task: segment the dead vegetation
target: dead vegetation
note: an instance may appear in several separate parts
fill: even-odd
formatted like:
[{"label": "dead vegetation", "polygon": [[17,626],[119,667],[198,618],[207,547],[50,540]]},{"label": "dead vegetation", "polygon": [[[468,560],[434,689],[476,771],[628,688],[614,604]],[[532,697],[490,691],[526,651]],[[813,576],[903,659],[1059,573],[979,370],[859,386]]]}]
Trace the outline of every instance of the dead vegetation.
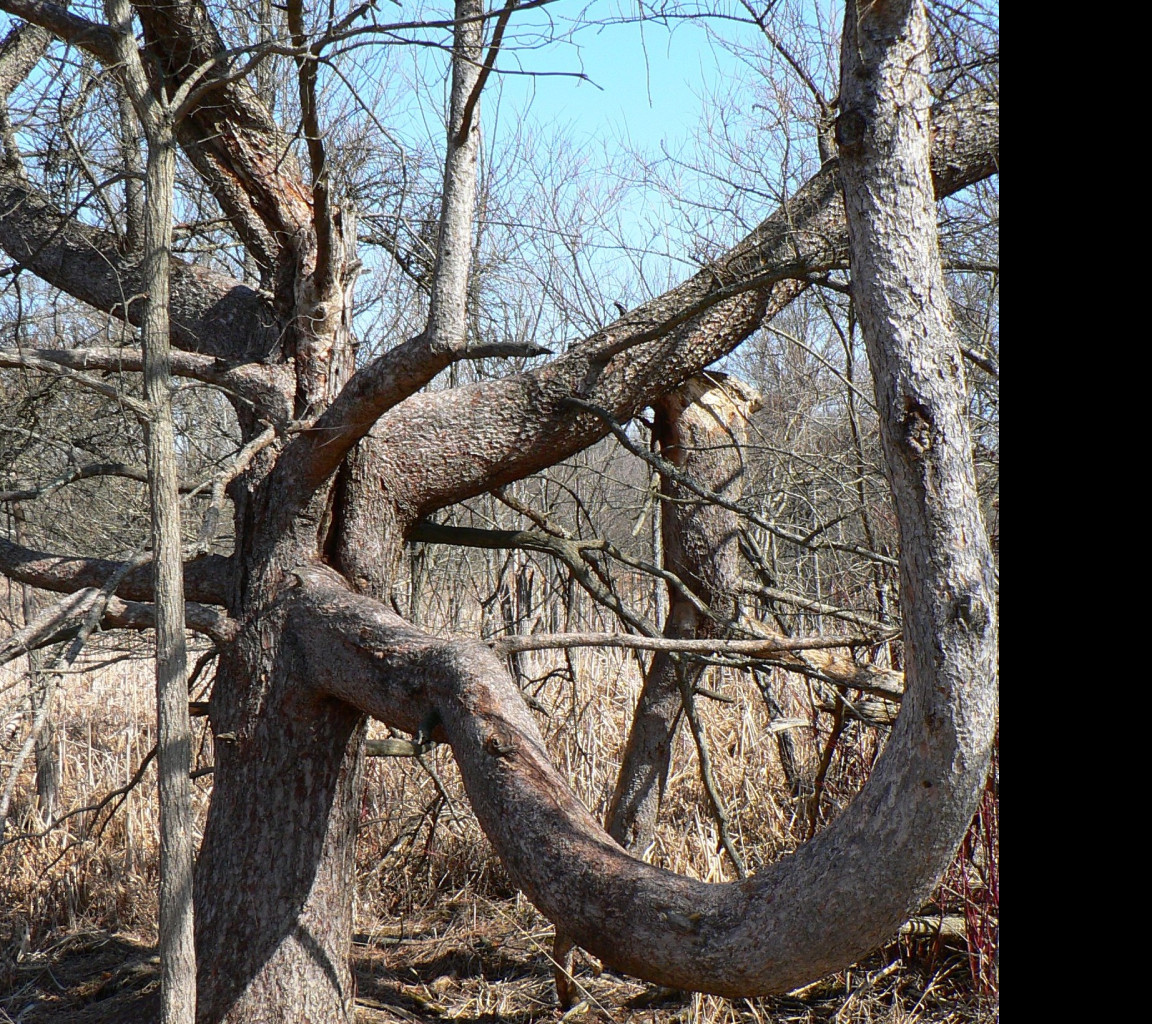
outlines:
[{"label": "dead vegetation", "polygon": [[[441,746],[420,758],[369,758],[357,853],[355,970],[360,1021],[601,1020],[647,1022],[973,1022],[998,1020],[997,763],[980,812],[932,908],[863,964],[779,998],[736,1001],[660,990],[602,970],[593,958],[577,953],[574,972],[580,1002],[565,1015],[555,1004],[550,956],[553,928],[512,888],[469,811],[449,751]],[[158,984],[155,933],[157,854],[154,765],[140,767],[153,747],[153,685],[147,663],[130,658],[89,671],[70,684],[57,731],[62,784],[58,825],[46,830],[38,812],[33,772],[26,770],[17,789],[8,840],[0,851],[0,1021],[128,1022],[155,1019]],[[771,672],[772,711],[750,671],[712,667],[702,686],[725,699],[699,702],[715,775],[728,806],[732,835],[750,869],[788,853],[846,803],[862,783],[883,738],[882,730],[820,711],[817,688],[778,669]],[[545,726],[553,755],[589,807],[604,814],[642,674],[641,658],[628,651],[598,650],[523,654],[519,665]],[[702,794],[691,735],[680,732],[660,828],[647,858],[679,872],[718,882],[734,877]],[[211,767],[212,749],[204,719],[198,719],[197,770]],[[201,822],[212,780],[206,772],[194,783]],[[88,650],[89,666],[116,656],[103,642]],[[9,665],[3,686],[18,686],[19,674]]]}]

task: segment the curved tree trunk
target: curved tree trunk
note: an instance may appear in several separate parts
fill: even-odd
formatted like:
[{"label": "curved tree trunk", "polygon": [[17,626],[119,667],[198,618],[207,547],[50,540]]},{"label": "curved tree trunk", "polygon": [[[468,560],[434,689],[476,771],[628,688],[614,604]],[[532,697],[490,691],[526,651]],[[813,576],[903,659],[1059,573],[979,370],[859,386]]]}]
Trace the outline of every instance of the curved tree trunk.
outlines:
[{"label": "curved tree trunk", "polygon": [[[911,41],[877,67],[854,61],[855,8],[846,35],[845,98],[868,86],[887,100],[868,111],[864,124],[881,126],[898,111],[916,127],[902,138],[909,170],[878,162],[851,169],[874,183],[888,217],[886,233],[878,235],[866,219],[853,230],[862,303],[908,294],[919,300],[915,315],[902,322],[895,312],[866,322],[901,528],[908,656],[907,692],[898,722],[869,782],[838,821],[794,855],[739,884],[711,885],[684,879],[629,858],[591,819],[547,760],[538,731],[506,672],[486,649],[419,638],[381,613],[345,598],[341,612],[359,623],[355,631],[386,678],[403,677],[435,704],[458,762],[473,808],[516,882],[557,925],[611,966],[665,984],[735,996],[785,990],[853,961],[890,935],[931,890],[967,826],[986,771],[995,718],[995,630],[992,618],[991,559],[977,509],[965,419],[966,399],[935,250],[933,203],[927,164],[927,71],[923,11],[905,8]],[[332,677],[326,662],[311,666],[341,697],[387,720],[393,716],[363,672]],[[896,246],[895,230],[915,258],[894,268],[875,264],[875,249]],[[888,9],[869,8],[884,29]],[[860,281],[876,265],[876,287]]]}]

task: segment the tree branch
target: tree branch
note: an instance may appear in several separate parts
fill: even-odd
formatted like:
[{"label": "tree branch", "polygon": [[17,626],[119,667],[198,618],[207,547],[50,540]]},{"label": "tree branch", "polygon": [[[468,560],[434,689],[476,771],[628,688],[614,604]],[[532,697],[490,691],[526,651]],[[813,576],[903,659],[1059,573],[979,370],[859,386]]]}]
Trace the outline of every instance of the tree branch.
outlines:
[{"label": "tree branch", "polygon": [[[688,281],[633,311],[569,350],[567,354],[530,373],[435,394],[414,394],[457,357],[441,346],[433,352],[422,335],[407,340],[354,375],[312,429],[283,454],[277,467],[277,488],[295,508],[335,470],[349,449],[380,421],[389,443],[378,452],[381,468],[400,493],[414,486],[410,473],[387,471],[396,452],[421,453],[422,469],[413,500],[421,515],[530,474],[597,441],[608,429],[562,407],[573,397],[602,407],[618,422],[625,422],[648,402],[729,352],[806,287],[810,275],[845,262],[847,240],[840,195],[838,163],[832,161],[737,246]],[[995,172],[998,167],[998,106],[981,95],[942,105],[936,111],[937,194],[940,198]],[[492,459],[454,458],[461,437],[484,435]]]},{"label": "tree branch", "polygon": [[[289,148],[289,143],[247,81],[237,78],[201,95],[201,99],[185,112],[177,128],[180,144],[215,196],[253,256],[266,272],[281,262],[295,267],[298,235],[312,223],[311,197]],[[206,6],[187,0],[142,0],[134,5],[144,29],[145,50],[174,92],[204,66],[212,66],[226,49]],[[280,300],[291,303],[286,294]]]},{"label": "tree branch", "polygon": [[[573,396],[607,410],[617,422],[624,423],[650,401],[732,350],[804,288],[808,274],[845,261],[847,238],[840,195],[838,163],[832,161],[735,248],[683,284],[632,311],[556,359],[528,373],[437,393],[414,394],[398,408],[405,391],[383,369],[393,355],[354,377],[331,410],[328,436],[344,450],[365,434],[379,415],[378,433],[387,443],[370,442],[381,477],[421,515],[531,474],[595,442],[609,430],[600,419],[564,405]],[[998,106],[979,95],[937,107],[933,157],[938,198],[995,173],[998,163]],[[484,459],[474,458],[467,438],[484,437]],[[414,458],[422,466],[420,475],[404,472]],[[337,450],[327,449],[323,460],[336,464]],[[344,432],[341,423],[355,419],[357,426]],[[367,379],[370,373],[379,383],[380,393]]]},{"label": "tree branch", "polygon": [[13,90],[27,77],[44,54],[51,39],[50,33],[38,26],[27,23],[15,25],[0,46],[0,144],[3,148],[3,163],[11,173],[23,177],[24,171],[19,146],[10,118],[8,99]]},{"label": "tree branch", "polygon": [[875,641],[859,637],[819,637],[797,638],[778,636],[749,640],[716,638],[702,639],[682,639],[614,633],[561,633],[504,636],[489,642],[489,647],[500,656],[529,651],[583,647],[614,647],[636,650],[677,652],[702,655],[741,655],[751,657],[765,657],[794,652],[868,645]]},{"label": "tree branch", "polygon": [[[55,555],[30,549],[0,537],[0,573],[15,581],[49,591],[71,593],[90,587],[99,587],[126,563],[106,559]],[[196,558],[185,564],[185,587],[187,600],[208,604],[226,605],[231,585],[232,561],[229,557],[209,554]],[[129,572],[117,589],[115,594],[128,600],[149,601],[153,599],[150,565],[146,561],[141,568]]]},{"label": "tree branch", "polygon": [[[97,588],[84,588],[41,612],[35,619],[0,643],[0,666],[32,651],[73,639],[79,634],[83,618],[101,594]],[[99,622],[101,629],[147,630],[155,628],[155,607],[152,603],[130,602],[113,596],[107,600]],[[218,645],[228,644],[237,634],[237,623],[220,610],[194,602],[187,602],[185,606],[185,624],[187,628],[211,637]]]},{"label": "tree branch", "polygon": [[659,637],[660,631],[647,618],[628,609],[612,591],[597,578],[586,555],[589,551],[607,551],[609,544],[603,540],[581,541],[533,531],[509,531],[476,529],[421,521],[410,531],[409,540],[488,548],[511,548],[534,550],[554,556],[566,566],[576,580],[595,601],[612,611],[623,622],[644,636]]},{"label": "tree branch", "polygon": [[46,723],[53,703],[52,699],[65,671],[74,663],[88,639],[99,623],[113,594],[128,574],[142,565],[145,559],[139,554],[119,565],[94,591],[93,599],[86,609],[75,635],[70,644],[59,655],[46,675],[45,694],[28,736],[13,762],[3,791],[0,795],[0,841],[7,829],[7,817],[16,782],[23,764],[33,749]]},{"label": "tree branch", "polygon": [[[260,363],[242,363],[238,365],[207,354],[175,351],[171,354],[172,374],[209,384],[241,399],[251,406],[259,417],[278,424],[285,424],[291,420],[293,383],[292,370],[286,366]],[[0,366],[21,366],[23,357],[29,356],[75,370],[86,370],[143,373],[143,357],[140,349],[110,348],[12,350],[0,348]]]},{"label": "tree branch", "polygon": [[[96,309],[136,324],[140,323],[142,286],[138,256],[120,254],[115,236],[61,214],[49,200],[6,167],[0,168],[0,246],[17,265],[16,269],[27,269],[42,279]],[[241,361],[258,359],[268,355],[280,340],[275,316],[265,296],[226,276],[173,259],[171,279],[172,332],[175,347]]]},{"label": "tree branch", "polygon": [[44,28],[63,41],[91,53],[107,65],[115,64],[116,60],[116,46],[115,35],[107,25],[91,21],[73,13],[64,6],[38,0],[0,0],[0,9],[18,18]]},{"label": "tree branch", "polygon": [[[850,809],[807,846],[742,882],[714,885],[681,877],[631,858],[607,836],[550,763],[534,719],[499,658],[480,644],[439,641],[404,622],[377,602],[350,592],[338,574],[317,566],[298,569],[299,586],[283,596],[284,635],[306,674],[328,692],[395,727],[413,733],[433,710],[441,721],[436,736],[451,743],[473,809],[514,880],[537,906],[581,945],[614,967],[658,983],[731,995],[786,991],[851,960],[899,927],[878,926],[872,906],[889,872],[920,840],[916,814],[888,815],[871,806],[865,815]],[[901,713],[913,722],[889,742],[898,745],[888,764],[918,763],[915,753],[929,729],[914,699]],[[883,778],[869,783],[857,801],[881,800],[899,779]],[[916,771],[906,784],[911,801],[928,792]]]},{"label": "tree branch", "polygon": [[485,84],[493,69],[510,16],[517,7],[520,0],[507,0],[497,19],[487,56],[470,91],[462,112],[461,121],[456,136],[457,144],[463,144],[472,126],[472,118]]},{"label": "tree branch", "polygon": [[[110,476],[147,482],[147,474],[145,468],[121,463],[93,463],[82,466],[74,467],[60,474],[45,484],[22,483],[19,488],[0,492],[0,502],[29,501],[46,497],[72,483],[97,477]],[[194,485],[182,483],[179,489],[186,494],[193,489]]]},{"label": "tree branch", "polygon": [[[605,550],[605,541],[578,541],[533,531],[482,530],[421,521],[411,530],[410,540],[487,548],[516,548],[550,554],[562,561],[589,595],[642,635],[620,644],[638,649],[679,650],[766,659],[776,666],[823,679],[837,686],[854,688],[897,699],[904,689],[902,674],[872,665],[860,665],[849,658],[821,649],[846,645],[844,638],[795,639],[768,632],[762,625],[745,620],[734,624],[722,623],[760,636],[751,640],[674,641],[663,639],[658,629],[646,619],[630,611],[591,574],[582,552]],[[678,588],[706,618],[714,616],[672,573],[658,572],[663,579],[671,576]],[[536,637],[505,637],[494,643],[508,645],[509,652],[531,649]],[[880,635],[888,632],[888,627],[872,622]],[[683,647],[666,646],[673,643],[702,645]],[[582,646],[564,643],[555,646]]]},{"label": "tree branch", "polygon": [[759,515],[743,502],[733,501],[714,491],[703,487],[662,456],[638,446],[628,437],[626,432],[607,410],[572,396],[566,403],[591,413],[601,419],[624,448],[656,469],[659,473],[707,501],[734,512],[779,538],[812,550],[827,548],[839,550],[895,567],[898,563],[896,559],[857,546],[828,541],[816,543],[811,537],[786,530]]},{"label": "tree branch", "polygon": [[809,611],[839,619],[878,633],[885,633],[890,627],[877,619],[833,605],[811,599],[774,587],[749,583],[741,587],[741,593],[758,597],[767,602],[779,602]]},{"label": "tree branch", "polygon": [[301,127],[309,157],[313,203],[312,222],[316,238],[316,265],[317,291],[322,294],[329,290],[334,281],[332,220],[329,198],[329,183],[325,149],[318,117],[316,90],[318,53],[310,50],[305,28],[302,0],[288,0],[286,5],[287,17],[292,43],[296,50],[297,82],[301,113]]},{"label": "tree branch", "polygon": [[151,418],[153,411],[151,404],[128,395],[115,385],[86,373],[71,369],[55,361],[43,358],[38,353],[20,350],[0,349],[0,367],[19,367],[36,370],[67,379],[80,386],[99,394],[130,411],[139,419],[146,422]]}]

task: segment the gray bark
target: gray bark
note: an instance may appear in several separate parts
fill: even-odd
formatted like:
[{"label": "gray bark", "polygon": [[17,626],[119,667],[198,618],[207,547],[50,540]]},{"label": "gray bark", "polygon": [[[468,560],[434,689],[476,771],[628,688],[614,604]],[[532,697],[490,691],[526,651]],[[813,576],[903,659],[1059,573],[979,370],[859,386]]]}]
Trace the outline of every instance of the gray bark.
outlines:
[{"label": "gray bark", "polygon": [[455,17],[458,23],[455,36],[447,143],[438,236],[426,332],[429,348],[433,351],[460,352],[466,344],[467,295],[472,269],[473,244],[472,237],[477,187],[477,161],[481,136],[479,99],[474,98],[481,72],[482,24],[478,19],[485,9],[481,0],[456,0]]},{"label": "gray bark", "polygon": [[146,430],[151,513],[156,622],[157,754],[160,818],[159,948],[161,961],[161,1024],[192,1024],[195,1018],[196,978],[193,924],[193,826],[191,802],[191,729],[188,699],[181,519],[169,366],[168,277],[167,257],[171,245],[172,203],[175,168],[174,138],[165,131],[151,130],[145,184],[145,280],[149,288],[141,332],[145,363],[145,394],[155,410]]},{"label": "gray bark", "polygon": [[156,648],[157,745],[160,851],[159,901],[160,1024],[194,1024],[196,1009],[196,973],[193,920],[193,821],[191,801],[191,727],[188,702],[182,536],[175,425],[172,406],[170,295],[169,291],[176,156],[175,133],[163,81],[150,88],[135,42],[128,0],[105,0],[105,10],[116,37],[124,84],[144,128],[148,149],[144,188],[143,259],[140,276],[145,289],[141,322],[144,392],[151,409],[145,428],[152,539]]}]

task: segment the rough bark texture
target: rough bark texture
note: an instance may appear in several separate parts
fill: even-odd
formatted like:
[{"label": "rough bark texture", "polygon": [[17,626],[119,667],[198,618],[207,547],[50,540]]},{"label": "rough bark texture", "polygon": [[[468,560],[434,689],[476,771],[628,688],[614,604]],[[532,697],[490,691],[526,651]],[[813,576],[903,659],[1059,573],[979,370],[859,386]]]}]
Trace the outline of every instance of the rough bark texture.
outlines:
[{"label": "rough bark texture", "polygon": [[157,750],[160,816],[160,884],[159,921],[161,964],[161,1021],[165,1024],[192,1024],[195,1012],[195,970],[193,936],[193,827],[191,803],[191,729],[189,720],[180,502],[174,426],[170,392],[167,268],[176,152],[170,139],[160,133],[152,138],[146,180],[145,252],[148,256],[144,278],[149,287],[142,337],[145,356],[145,392],[155,411],[146,431],[151,508],[156,625]]},{"label": "rough bark texture", "polygon": [[[209,711],[215,738],[215,782],[196,880],[198,984],[198,1019],[204,1022],[278,1020],[296,1022],[351,1020],[354,989],[347,961],[351,932],[353,846],[362,763],[359,752],[365,718],[355,707],[321,693],[305,675],[285,620],[286,610],[278,607],[243,632],[220,667]],[[310,627],[295,623],[303,637]]]},{"label": "rough bark texture", "polygon": [[[216,764],[213,797],[196,877],[199,1021],[349,1021],[352,1011],[349,886],[365,715],[412,732],[436,710],[479,819],[518,884],[553,921],[612,967],[674,986],[738,995],[784,990],[846,964],[891,934],[927,891],[967,823],[991,738],[992,627],[988,561],[973,497],[959,356],[936,306],[945,298],[932,243],[933,199],[993,173],[999,160],[996,106],[981,96],[940,106],[928,171],[927,99],[919,55],[860,61],[847,49],[841,138],[861,317],[868,337],[902,531],[909,656],[908,694],[892,739],[864,792],[826,834],[751,880],[718,887],[681,878],[632,859],[601,829],[548,762],[539,733],[506,669],[485,647],[428,636],[384,607],[405,536],[422,515],[552,465],[605,436],[604,420],[572,406],[575,397],[624,421],[737,346],[805,286],[807,276],[844,263],[848,250],[838,165],[832,161],[746,239],[692,278],[530,372],[441,393],[418,390],[461,352],[428,343],[435,331],[398,343],[354,375],[348,321],[355,266],[348,219],[314,197],[264,105],[241,79],[195,96],[178,140],[260,268],[270,296],[174,260],[170,274],[173,346],[195,356],[176,372],[246,381],[250,391],[233,400],[247,442],[262,430],[250,395],[281,425],[288,414],[319,415],[312,428],[280,436],[231,484],[237,549],[231,558],[202,557],[184,568],[187,599],[223,605],[232,618],[211,702]],[[9,146],[0,169],[0,247],[23,267],[97,309],[139,323],[142,256],[57,208],[23,177]],[[220,49],[209,9],[195,0],[138,3],[149,60],[173,91]],[[0,570],[12,579],[69,593],[101,584],[119,568],[112,562],[44,554],[0,539]],[[115,41],[107,29],[40,0],[0,0],[0,6],[113,64]],[[908,159],[878,159],[892,119],[917,121]],[[147,569],[127,576],[117,593],[133,602],[157,597]],[[890,7],[863,8],[864,28],[888,23]],[[893,53],[864,33],[861,54]],[[144,622],[148,614],[121,601],[121,614]],[[910,261],[887,265],[886,246]]]},{"label": "rough bark texture", "polygon": [[164,86],[150,89],[132,32],[132,12],[127,0],[105,0],[105,10],[115,33],[125,91],[143,124],[149,146],[144,185],[141,342],[145,396],[151,409],[145,427],[155,602],[157,734],[160,870],[159,894],[160,1024],[193,1024],[195,1018],[196,980],[193,921],[193,819],[191,801],[191,731],[188,702],[182,538],[176,436],[171,391],[170,264],[176,164],[176,146]]},{"label": "rough bark texture", "polygon": [[[655,403],[655,431],[663,456],[700,485],[735,501],[743,495],[743,446],[747,440],[747,419],[760,405],[760,396],[736,379],[718,372],[697,376]],[[681,710],[680,675],[694,688],[704,671],[704,665],[659,652],[653,654],[633,717],[619,775],[606,818],[606,830],[620,844],[641,857],[654,836]],[[664,567],[676,575],[699,601],[722,620],[734,620],[739,572],[739,518],[734,512],[711,505],[666,477],[661,480]],[[680,639],[704,639],[722,635],[723,630],[677,587],[670,584],[664,637]]]}]

